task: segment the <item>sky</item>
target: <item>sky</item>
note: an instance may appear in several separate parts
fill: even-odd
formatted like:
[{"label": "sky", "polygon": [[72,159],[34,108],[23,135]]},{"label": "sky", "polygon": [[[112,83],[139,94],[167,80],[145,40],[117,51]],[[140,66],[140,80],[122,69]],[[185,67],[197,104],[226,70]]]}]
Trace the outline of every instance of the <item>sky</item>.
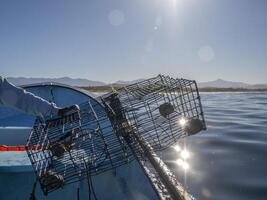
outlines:
[{"label": "sky", "polygon": [[193,79],[199,81],[205,81],[221,79],[251,83],[267,83],[267,0],[261,0],[44,0],[0,0],[0,75],[8,77],[49,77],[53,78],[66,76],[74,78],[82,78],[107,82],[113,82],[119,80],[132,80],[140,78],[147,78],[161,73],[175,77]]}]

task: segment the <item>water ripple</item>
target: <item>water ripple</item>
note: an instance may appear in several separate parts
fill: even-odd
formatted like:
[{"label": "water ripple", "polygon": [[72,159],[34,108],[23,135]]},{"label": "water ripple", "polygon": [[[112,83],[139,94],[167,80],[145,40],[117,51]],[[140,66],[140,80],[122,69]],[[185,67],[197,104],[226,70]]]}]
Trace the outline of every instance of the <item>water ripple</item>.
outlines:
[{"label": "water ripple", "polygon": [[179,145],[188,149],[191,155],[189,160],[190,170],[184,171],[171,161],[177,159],[177,152],[171,150],[165,151],[164,158],[180,180],[191,193],[198,199],[212,199],[217,200],[224,199],[239,200],[266,199],[267,195],[267,161],[266,157],[267,153],[267,94],[255,93],[206,93],[201,95],[208,128],[208,131],[180,140]]}]

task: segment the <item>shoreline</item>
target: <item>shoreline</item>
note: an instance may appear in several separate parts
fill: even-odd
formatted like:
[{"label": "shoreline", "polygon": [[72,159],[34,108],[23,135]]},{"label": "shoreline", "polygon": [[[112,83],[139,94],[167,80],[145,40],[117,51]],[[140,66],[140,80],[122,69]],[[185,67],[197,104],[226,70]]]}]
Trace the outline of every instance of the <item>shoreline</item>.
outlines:
[{"label": "shoreline", "polygon": [[[199,92],[233,92],[239,92],[252,93],[259,92],[263,93],[267,93],[267,88],[257,89],[239,88],[199,88]],[[113,90],[117,90],[121,88],[122,87],[118,87],[102,86],[94,86],[92,87],[78,87],[81,89],[91,92],[111,92]]]}]

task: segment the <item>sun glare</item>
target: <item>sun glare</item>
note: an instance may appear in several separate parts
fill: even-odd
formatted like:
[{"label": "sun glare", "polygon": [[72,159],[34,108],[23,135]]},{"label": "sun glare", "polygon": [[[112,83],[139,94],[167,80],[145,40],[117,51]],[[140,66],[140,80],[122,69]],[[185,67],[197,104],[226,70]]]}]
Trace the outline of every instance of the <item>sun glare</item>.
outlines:
[{"label": "sun glare", "polygon": [[184,161],[182,159],[178,159],[177,161],[176,159],[176,163],[180,166],[182,166]]},{"label": "sun glare", "polygon": [[184,170],[188,170],[189,168],[189,164],[185,161],[184,161],[182,166]]},{"label": "sun glare", "polygon": [[182,151],[181,150],[180,156],[185,160],[189,158],[190,156],[189,152],[185,149]]},{"label": "sun glare", "polygon": [[186,125],[187,121],[183,116],[179,121],[179,124],[183,127]]},{"label": "sun glare", "polygon": [[176,10],[179,6],[180,7],[183,2],[182,1],[184,0],[169,0],[172,7],[172,8]]},{"label": "sun glare", "polygon": [[184,170],[188,170],[189,168],[189,164],[185,161],[181,159],[177,159],[179,160],[176,160],[177,165],[184,169]]},{"label": "sun glare", "polygon": [[180,152],[181,151],[181,147],[179,145],[176,145],[172,147],[176,150],[174,151]]},{"label": "sun glare", "polygon": [[177,0],[170,0],[172,4],[172,6],[176,6],[177,4]]},{"label": "sun glare", "polygon": [[177,144],[172,147],[178,154],[178,159],[175,161],[178,166],[186,171],[187,170],[188,170],[190,166],[189,165],[188,160],[190,157],[190,152],[186,149],[181,147],[181,146]]}]

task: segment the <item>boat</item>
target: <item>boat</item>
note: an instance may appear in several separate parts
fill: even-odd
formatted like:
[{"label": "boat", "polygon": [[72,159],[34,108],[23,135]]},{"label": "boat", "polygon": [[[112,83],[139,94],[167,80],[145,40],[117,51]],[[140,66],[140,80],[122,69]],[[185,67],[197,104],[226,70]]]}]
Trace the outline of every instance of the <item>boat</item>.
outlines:
[{"label": "boat", "polygon": [[[7,200],[29,199],[33,191],[35,180],[35,175],[30,161],[24,148],[35,120],[35,117],[21,112],[12,108],[0,106],[0,199]],[[98,199],[150,199],[159,199],[158,195],[139,162],[134,160],[128,164],[92,177],[93,183],[94,191]],[[26,90],[51,102],[55,102],[58,106],[62,107],[74,104],[79,104],[88,100],[96,102],[94,95],[80,89],[65,85],[56,83],[41,83],[21,86]],[[57,190],[46,196],[43,193],[38,183],[34,194],[37,200],[51,200],[62,199],[67,200],[84,199],[88,199],[89,194],[87,182],[84,179],[83,181],[65,186],[61,189]]]},{"label": "boat", "polygon": [[196,82],[184,79],[175,79],[168,76],[158,75],[158,76],[122,88],[118,91],[113,91],[96,98],[90,93],[69,86],[56,83],[49,83],[35,84],[23,86],[24,89],[51,102],[56,103],[59,108],[79,104],[80,110],[58,118],[48,119],[43,120],[8,107],[0,106],[0,113],[0,199],[14,200],[19,199],[28,199],[32,200],[39,199],[49,200],[56,199],[131,199],[147,199],[156,200],[160,199],[187,200],[193,200],[192,196],[186,191],[166,165],[157,155],[155,151],[161,151],[169,147],[183,137],[192,135],[206,129],[204,117]]}]

